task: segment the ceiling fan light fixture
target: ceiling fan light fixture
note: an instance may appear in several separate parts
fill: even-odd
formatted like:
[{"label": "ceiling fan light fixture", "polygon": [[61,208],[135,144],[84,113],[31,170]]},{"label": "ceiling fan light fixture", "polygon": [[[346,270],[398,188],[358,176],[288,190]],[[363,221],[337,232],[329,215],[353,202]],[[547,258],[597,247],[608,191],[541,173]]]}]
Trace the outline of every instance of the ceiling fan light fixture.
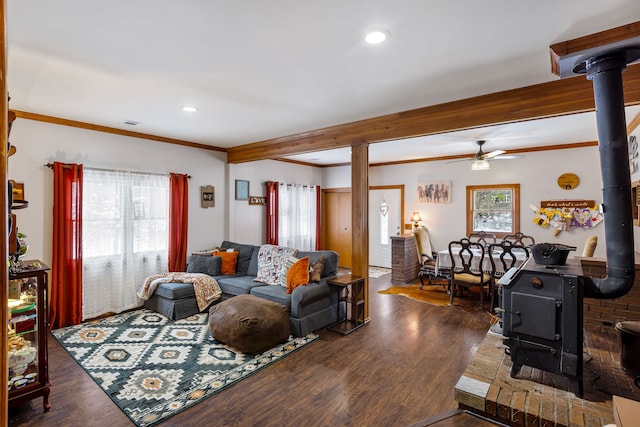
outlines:
[{"label": "ceiling fan light fixture", "polygon": [[490,165],[488,161],[483,159],[477,159],[472,163],[471,170],[475,171],[482,170],[488,170],[490,169]]}]

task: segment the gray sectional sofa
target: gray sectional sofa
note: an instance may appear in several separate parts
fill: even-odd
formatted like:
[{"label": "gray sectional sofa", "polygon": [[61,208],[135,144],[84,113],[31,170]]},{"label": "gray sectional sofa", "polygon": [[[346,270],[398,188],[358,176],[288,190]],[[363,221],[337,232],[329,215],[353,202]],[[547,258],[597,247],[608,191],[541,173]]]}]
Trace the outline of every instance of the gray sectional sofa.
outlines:
[{"label": "gray sectional sofa", "polygon": [[[319,283],[313,283],[295,288],[291,294],[287,294],[285,286],[269,285],[254,281],[258,273],[258,257],[260,246],[225,241],[221,244],[222,248],[239,251],[235,275],[214,275],[223,293],[222,298],[217,302],[242,294],[249,294],[284,305],[289,310],[291,331],[294,336],[302,336],[332,324],[337,320],[340,307],[338,301],[338,289],[327,284],[327,279],[337,275],[338,267],[338,254],[333,251],[298,251],[297,258],[309,256],[310,266],[321,256],[325,257],[324,269]],[[170,318],[178,320],[199,313],[192,285],[187,283],[163,283],[158,286],[153,296],[144,302],[145,307],[161,313]]]}]

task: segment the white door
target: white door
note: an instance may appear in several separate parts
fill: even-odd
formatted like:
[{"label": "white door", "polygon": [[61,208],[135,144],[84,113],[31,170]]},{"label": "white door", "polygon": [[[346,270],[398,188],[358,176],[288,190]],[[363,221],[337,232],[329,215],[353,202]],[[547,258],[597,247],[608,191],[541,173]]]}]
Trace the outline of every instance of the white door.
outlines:
[{"label": "white door", "polygon": [[399,189],[371,189],[369,192],[369,264],[373,266],[391,268],[391,241],[390,236],[393,236],[402,234],[401,203],[401,190]]}]

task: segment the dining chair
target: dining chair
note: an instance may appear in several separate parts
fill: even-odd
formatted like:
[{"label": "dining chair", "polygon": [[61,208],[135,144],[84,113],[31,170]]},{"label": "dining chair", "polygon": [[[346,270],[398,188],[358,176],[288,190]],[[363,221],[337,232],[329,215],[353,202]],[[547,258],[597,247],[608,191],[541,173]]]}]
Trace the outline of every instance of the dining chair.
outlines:
[{"label": "dining chair", "polygon": [[517,245],[527,246],[531,246],[535,244],[535,240],[532,236],[526,235],[520,232],[517,232],[512,234],[507,234],[503,237],[503,241],[508,241]]},{"label": "dining chair", "polygon": [[519,243],[514,243],[508,240],[503,240],[502,242],[490,245],[488,249],[488,252],[491,263],[491,282],[489,286],[490,307],[490,311],[493,311],[495,301],[496,287],[497,281],[511,268],[524,262],[529,258],[530,254],[529,248],[523,244]]},{"label": "dining chair", "polygon": [[597,236],[593,235],[592,235],[587,238],[581,257],[593,257],[595,250],[597,246],[598,240]]},{"label": "dining chair", "polygon": [[449,242],[448,248],[452,266],[451,268],[450,303],[452,306],[455,295],[464,288],[475,287],[480,287],[480,300],[481,306],[484,306],[484,288],[490,286],[491,278],[491,274],[483,271],[483,267],[485,256],[485,246],[478,242],[472,242],[466,237],[456,241]]},{"label": "dining chair", "polygon": [[469,234],[468,239],[472,242],[481,243],[486,249],[490,244],[497,243],[497,238],[495,234],[483,231],[474,232]]},{"label": "dining chair", "polygon": [[422,290],[425,284],[424,280],[427,279],[427,284],[431,285],[433,280],[437,279],[446,281],[446,285],[442,285],[448,290],[450,289],[450,282],[451,278],[449,269],[441,268],[436,272],[436,265],[437,253],[432,250],[428,232],[425,226],[418,226],[413,232],[415,239],[418,258],[420,269],[418,275],[421,283],[418,289]]}]

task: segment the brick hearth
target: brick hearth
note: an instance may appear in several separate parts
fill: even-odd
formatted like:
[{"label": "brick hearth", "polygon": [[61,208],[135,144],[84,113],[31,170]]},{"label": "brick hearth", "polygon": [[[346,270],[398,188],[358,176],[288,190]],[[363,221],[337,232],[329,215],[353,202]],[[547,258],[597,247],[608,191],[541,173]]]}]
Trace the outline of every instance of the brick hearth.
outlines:
[{"label": "brick hearth", "polygon": [[[619,360],[620,348],[619,336],[615,328],[615,322],[623,320],[640,320],[640,272],[636,265],[636,277],[633,289],[624,297],[611,300],[584,299],[584,399],[577,398],[569,389],[568,382],[563,376],[524,366],[516,378],[510,378],[511,359],[505,352],[501,337],[488,333],[455,388],[455,397],[461,407],[508,424],[517,426],[598,427],[615,422],[613,416],[612,395],[617,395],[640,402],[640,391],[634,386],[632,378],[622,370]],[[584,273],[596,277],[604,276],[605,264],[602,260],[582,259]]]}]

